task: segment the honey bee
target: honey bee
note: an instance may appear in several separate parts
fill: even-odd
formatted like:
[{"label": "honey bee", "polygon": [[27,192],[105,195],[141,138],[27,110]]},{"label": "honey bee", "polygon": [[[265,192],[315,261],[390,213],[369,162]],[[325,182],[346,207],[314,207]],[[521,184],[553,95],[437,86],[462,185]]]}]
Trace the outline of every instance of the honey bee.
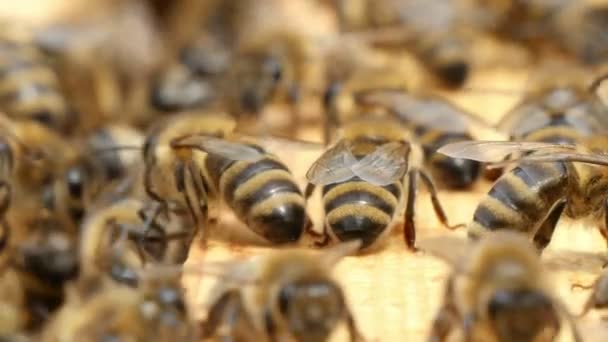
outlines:
[{"label": "honey bee", "polygon": [[69,132],[75,119],[71,113],[56,73],[33,42],[26,39],[11,39],[11,37],[0,37],[0,100],[0,109],[12,118],[20,120],[34,120],[61,132]]},{"label": "honey bee", "polygon": [[434,210],[441,223],[447,227],[456,228],[449,225],[446,215],[439,201],[436,188],[431,176],[422,167],[422,152],[420,147],[411,143],[407,131],[395,119],[363,117],[342,125],[342,136],[311,166],[306,175],[309,183],[305,191],[306,198],[311,196],[316,186],[322,186],[322,194],[325,212],[325,218],[322,238],[318,243],[322,245],[327,244],[332,238],[341,241],[362,239],[362,248],[368,248],[383,235],[392,230],[398,217],[397,211],[405,202],[404,240],[409,249],[415,249],[415,241],[414,206],[419,177],[429,190]]},{"label": "honey bee", "polygon": [[358,102],[365,105],[381,106],[387,109],[404,123],[424,150],[424,160],[425,166],[431,173],[434,179],[439,180],[443,186],[452,189],[462,189],[470,187],[479,177],[481,172],[481,164],[473,160],[451,158],[435,152],[438,148],[448,143],[473,139],[470,129],[475,122],[479,123],[480,119],[476,118],[471,114],[444,99],[436,96],[421,94],[415,95],[393,90],[362,91],[355,95]]},{"label": "honey bee", "polygon": [[[590,216],[601,221],[606,211],[605,195],[608,189],[608,185],[605,168],[588,164],[606,165],[605,150],[606,139],[601,136],[594,136],[575,145],[535,142],[475,141],[467,141],[448,144],[437,151],[456,158],[465,158],[490,163],[500,162],[499,158],[503,158],[512,153],[524,153],[523,157],[515,159],[509,162],[517,162],[516,166],[497,180],[489,192],[481,201],[468,228],[470,238],[478,238],[489,231],[502,230],[511,230],[525,233],[532,237],[537,248],[544,249],[550,241],[556,225],[563,213],[574,219],[578,219]],[[608,238],[606,223],[604,222],[598,226],[604,238]]]},{"label": "honey bee", "polygon": [[87,217],[82,226],[82,232],[80,244],[80,261],[82,265],[82,274],[86,275],[99,274],[109,274],[111,278],[119,282],[134,286],[138,285],[137,271],[143,268],[147,263],[183,263],[187,257],[191,234],[184,228],[180,228],[178,222],[158,222],[159,218],[146,226],[145,207],[143,202],[135,199],[125,199],[105,207],[97,209]]},{"label": "honey bee", "polygon": [[139,175],[141,160],[139,152],[144,139],[143,135],[134,129],[123,125],[108,125],[93,132],[88,138],[81,142],[81,146],[71,160],[65,163],[54,182],[45,189],[43,200],[47,209],[64,213],[76,223],[80,223],[86,212],[95,203],[107,200],[111,202],[113,198],[122,198],[129,194],[135,196],[144,191],[137,186],[140,182]]},{"label": "honey bee", "polygon": [[8,268],[2,270],[0,277],[0,306],[2,309],[0,315],[0,339],[7,338],[24,331],[27,320],[27,314],[25,298],[25,294],[21,286],[19,278],[16,272],[12,269]]},{"label": "honey bee", "polygon": [[[25,294],[25,298],[28,315],[26,329],[34,329],[40,326],[44,320],[64,302],[64,286],[67,282],[76,278],[79,272],[79,262],[77,252],[77,233],[76,228],[62,218],[43,211],[38,208],[33,209],[42,211],[33,215],[30,213],[26,215],[15,213],[12,222],[14,228],[8,251],[11,268],[15,270]],[[20,208],[23,212],[27,212],[25,208]]]},{"label": "honey bee", "polygon": [[211,114],[207,115],[185,114],[173,119],[148,136],[144,149],[144,158],[146,163],[145,182],[146,191],[151,198],[167,207],[174,207],[189,211],[198,226],[217,219],[217,208],[209,208],[222,199],[250,229],[268,241],[274,243],[287,243],[297,241],[305,230],[308,220],[304,206],[304,198],[297,184],[288,169],[279,159],[256,144],[238,140],[232,133],[235,126],[234,120],[227,116]]},{"label": "honey bee", "polygon": [[428,341],[446,341],[456,327],[462,327],[462,333],[465,341],[553,341],[561,329],[561,320],[566,320],[570,326],[574,341],[581,341],[578,330],[565,306],[552,293],[550,285],[545,278],[545,270],[535,249],[525,236],[514,232],[495,232],[485,236],[469,248],[462,240],[447,237],[431,239],[425,243],[421,242],[422,248],[446,260],[454,270],[447,280],[443,303],[433,323]]},{"label": "honey bee", "polygon": [[[211,292],[212,303],[202,327],[203,338],[216,340],[222,338],[240,341],[258,338],[262,340],[327,341],[340,322],[346,322],[351,341],[363,341],[340,285],[331,276],[331,269],[341,258],[358,250],[359,241],[351,241],[322,252],[319,256],[310,252],[295,249],[278,251],[258,259],[238,263],[230,268],[227,274]],[[241,286],[247,283],[251,286]]]},{"label": "honey bee", "polygon": [[375,38],[370,39],[371,45],[382,47],[404,47],[413,53],[446,87],[459,87],[466,81],[471,67],[471,57],[469,53],[472,39],[471,34],[464,29],[463,19],[456,2],[446,1],[394,0],[368,1],[337,0],[334,4],[343,30],[364,32],[369,30]]},{"label": "honey bee", "polygon": [[40,341],[48,342],[59,341],[92,341],[114,340],[137,341],[197,341],[198,332],[184,301],[180,285],[178,279],[169,279],[157,280],[143,284],[138,288],[125,287],[103,279],[92,279],[96,284],[84,291],[76,286],[69,287],[67,300],[63,307],[51,318],[42,331]]},{"label": "honey bee", "polygon": [[[601,31],[608,19],[608,8],[604,1],[530,1],[522,2],[500,1],[477,1],[473,0],[471,8],[480,14],[476,17],[472,18],[471,22],[478,24],[481,28],[496,32],[501,37],[522,43],[534,52],[542,55],[543,50],[558,51],[576,58],[580,62],[587,64],[600,64],[606,60],[606,39]],[[495,20],[478,20],[489,16]]]}]

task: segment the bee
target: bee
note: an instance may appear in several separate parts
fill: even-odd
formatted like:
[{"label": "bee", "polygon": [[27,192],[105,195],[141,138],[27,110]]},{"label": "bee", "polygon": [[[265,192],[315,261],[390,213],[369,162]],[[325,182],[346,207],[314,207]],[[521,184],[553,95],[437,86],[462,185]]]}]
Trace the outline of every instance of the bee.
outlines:
[{"label": "bee", "polygon": [[422,152],[419,146],[412,143],[407,131],[396,120],[389,118],[361,117],[343,125],[341,136],[336,143],[324,152],[308,171],[306,176],[309,183],[305,191],[305,197],[309,198],[317,186],[322,186],[322,194],[325,212],[325,221],[319,245],[327,244],[332,238],[341,241],[356,239],[362,239],[362,248],[368,248],[382,236],[392,230],[398,217],[398,209],[405,203],[404,239],[408,248],[415,249],[415,241],[414,206],[419,177],[429,190],[435,212],[443,225],[452,228],[449,224],[445,213],[438,198],[436,188],[431,176],[422,167]]},{"label": "bee", "polygon": [[79,272],[79,262],[77,252],[77,231],[75,226],[55,215],[36,208],[30,209],[29,214],[25,215],[26,208],[21,208],[22,212],[13,214],[12,226],[16,228],[10,241],[10,246],[7,252],[10,253],[10,265],[17,273],[21,286],[25,293],[25,298],[28,315],[26,329],[34,329],[38,327],[64,302],[64,286],[67,282],[76,278]]},{"label": "bee", "polygon": [[27,309],[25,299],[25,295],[18,276],[14,269],[8,268],[2,270],[0,277],[0,306],[3,310],[0,314],[0,339],[20,333],[24,331],[27,320]]},{"label": "bee", "polygon": [[[580,62],[590,65],[600,64],[606,60],[606,39],[602,33],[602,28],[608,20],[608,8],[603,1],[532,1],[520,2],[498,1],[491,2],[483,1],[472,1],[472,8],[480,14],[470,22],[481,24],[481,28],[495,32],[501,37],[521,43],[534,52],[541,55],[548,50],[552,52],[559,52],[575,58]],[[495,20],[478,20],[489,15]],[[571,30],[576,26],[578,30]]]},{"label": "bee", "polygon": [[8,37],[0,37],[0,109],[12,118],[20,120],[34,120],[60,132],[69,132],[73,127],[74,118],[69,107],[57,75],[42,53],[33,42],[25,38],[15,39]]},{"label": "bee", "polygon": [[82,290],[83,286],[69,286],[68,297],[65,304],[48,322],[41,333],[40,340],[45,342],[64,341],[91,341],[114,340],[137,341],[198,341],[198,331],[185,304],[178,279],[160,279],[143,284],[138,288],[125,287],[105,279],[94,278],[86,280],[96,284],[86,286],[86,290]]},{"label": "bee", "polygon": [[470,247],[461,240],[447,237],[430,239],[424,249],[442,258],[452,266],[453,270],[446,283],[443,303],[432,325],[429,341],[446,341],[455,328],[460,327],[465,341],[553,341],[561,329],[561,319],[565,319],[570,326],[574,341],[581,341],[578,330],[565,306],[552,293],[550,285],[545,278],[545,271],[536,250],[524,235],[514,232],[495,232],[485,236]]},{"label": "bee", "polygon": [[416,140],[422,147],[424,151],[424,165],[431,173],[434,179],[439,180],[444,187],[452,189],[464,189],[469,187],[479,178],[481,171],[481,164],[475,161],[464,159],[451,158],[435,152],[438,148],[448,143],[474,139],[469,127],[475,122],[481,122],[471,114],[446,100],[439,97],[426,94],[411,94],[394,90],[375,90],[356,93],[358,103],[366,105],[372,105],[384,107],[402,121],[413,134]]},{"label": "bee", "polygon": [[42,198],[46,208],[50,210],[64,213],[76,223],[79,224],[89,208],[99,201],[112,200],[112,198],[122,198],[128,195],[136,196],[144,190],[138,188],[140,181],[140,164],[142,164],[139,152],[144,139],[143,135],[139,131],[127,126],[117,124],[103,127],[95,131],[83,141],[71,160],[65,163],[54,181],[46,188]]},{"label": "bee", "polygon": [[256,144],[238,140],[232,133],[236,123],[228,116],[210,114],[206,115],[185,114],[174,118],[167,124],[161,126],[147,137],[144,149],[146,168],[144,180],[146,191],[150,197],[163,205],[185,209],[189,212],[198,226],[216,219],[217,208],[209,208],[223,200],[250,229],[268,241],[274,243],[285,243],[297,241],[305,230],[308,220],[304,206],[304,198],[297,184],[288,169],[279,159]]},{"label": "bee", "polygon": [[[437,151],[452,157],[470,159],[490,163],[496,163],[511,153],[523,153],[523,157],[515,159],[509,162],[517,162],[516,166],[497,180],[488,193],[480,202],[468,227],[468,233],[471,238],[478,238],[489,231],[502,230],[511,230],[529,234],[538,249],[542,250],[549,244],[557,223],[564,212],[569,217],[575,219],[590,217],[601,220],[606,212],[606,202],[605,195],[608,190],[606,168],[588,164],[606,165],[605,150],[606,139],[601,136],[595,136],[573,145],[537,142],[469,141],[448,144]],[[606,221],[598,226],[604,238],[608,238]]]},{"label": "bee", "polygon": [[134,286],[138,285],[137,270],[143,269],[144,265],[151,263],[183,263],[186,259],[188,253],[190,232],[175,221],[159,223],[160,217],[150,223],[147,232],[146,227],[145,205],[142,201],[134,199],[124,199],[106,207],[100,208],[89,214],[82,225],[79,248],[80,261],[82,265],[82,274],[86,275],[99,274],[109,274],[111,278],[119,282]]},{"label": "bee", "polygon": [[202,325],[202,334],[204,339],[213,339],[228,338],[240,341],[256,338],[262,340],[327,341],[340,322],[346,322],[351,341],[363,340],[340,285],[331,276],[331,269],[343,257],[352,253],[358,249],[359,241],[353,241],[339,245],[316,256],[312,252],[295,249],[278,251],[260,258],[235,264],[229,268],[226,275],[211,292],[211,305],[206,319]]},{"label": "bee", "polygon": [[369,41],[372,45],[382,47],[405,47],[447,87],[460,87],[466,80],[471,68],[471,57],[469,53],[472,40],[471,34],[464,29],[463,19],[456,2],[446,1],[395,0],[365,1],[335,0],[334,5],[343,30],[348,31],[371,32],[374,37]]}]

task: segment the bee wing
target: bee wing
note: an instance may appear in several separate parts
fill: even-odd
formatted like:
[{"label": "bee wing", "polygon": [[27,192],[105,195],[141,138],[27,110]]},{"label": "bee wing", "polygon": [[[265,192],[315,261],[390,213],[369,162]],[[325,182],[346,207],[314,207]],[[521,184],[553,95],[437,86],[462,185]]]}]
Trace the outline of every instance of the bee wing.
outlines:
[{"label": "bee wing", "polygon": [[311,141],[289,138],[273,135],[251,135],[240,133],[238,135],[248,140],[254,141],[261,146],[270,151],[282,151],[286,149],[286,145],[294,150],[308,151],[312,151],[316,152],[321,151],[324,147],[323,143]]},{"label": "bee wing", "polygon": [[381,186],[386,185],[402,179],[406,172],[408,167],[408,157],[410,146],[406,144],[398,142],[391,142],[378,147],[375,151],[356,162],[351,168],[352,172],[357,176],[366,181]]},{"label": "bee wing", "polygon": [[[565,150],[574,150],[575,146],[571,145],[550,143],[536,142],[497,141],[472,141],[470,140],[447,144],[438,149],[437,152],[441,153],[453,158],[460,158],[473,160],[488,163],[496,163],[501,162],[510,155],[517,152],[526,152],[539,151],[541,157],[545,151],[548,155],[557,152]],[[525,156],[523,159],[529,158]]]},{"label": "bee wing", "polygon": [[231,160],[253,162],[261,159],[264,155],[263,151],[246,144],[213,137],[198,135],[178,139],[178,140],[171,144],[175,147],[188,147],[198,149],[204,152],[217,155]]},{"label": "bee wing", "polygon": [[603,266],[606,262],[606,256],[600,253],[584,252],[578,251],[562,250],[556,251],[548,250],[543,253],[542,260],[543,264],[548,270],[555,271],[562,271],[585,272],[596,274],[601,273]]},{"label": "bee wing", "polygon": [[550,123],[550,116],[538,105],[530,104],[532,105],[526,105],[516,108],[501,119],[497,125],[497,127],[500,131],[517,137],[538,128],[545,127]]},{"label": "bee wing", "polygon": [[468,112],[445,100],[438,98],[418,98],[398,90],[394,89],[385,89],[381,90],[365,91],[360,92],[355,95],[356,99],[359,103],[383,106],[391,111],[400,118],[405,121],[451,133],[466,133],[473,123],[489,128],[493,127],[482,119]]},{"label": "bee wing", "polygon": [[306,175],[306,177],[310,183],[317,185],[324,185],[331,184],[347,180],[355,176],[351,168],[357,161],[344,141],[340,141],[340,142],[328,150],[311,166]]},{"label": "bee wing", "polygon": [[547,153],[536,154],[508,160],[501,162],[495,163],[490,167],[502,167],[509,164],[522,162],[529,163],[557,162],[561,161],[566,162],[577,162],[595,165],[608,166],[608,155],[604,154],[593,153],[575,152],[577,151],[551,152],[547,151]]},{"label": "bee wing", "polygon": [[454,268],[458,266],[466,256],[470,248],[469,241],[461,237],[449,236],[439,236],[419,240],[418,247],[423,251],[441,259]]}]

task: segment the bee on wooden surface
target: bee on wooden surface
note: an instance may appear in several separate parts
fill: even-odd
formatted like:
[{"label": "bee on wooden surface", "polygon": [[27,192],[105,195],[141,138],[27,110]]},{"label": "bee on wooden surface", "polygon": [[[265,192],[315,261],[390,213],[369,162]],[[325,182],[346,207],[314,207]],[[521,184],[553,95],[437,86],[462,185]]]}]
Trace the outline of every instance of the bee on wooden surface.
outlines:
[{"label": "bee on wooden surface", "polygon": [[205,321],[202,326],[203,339],[229,338],[237,341],[262,340],[327,341],[340,323],[346,322],[351,341],[363,341],[340,285],[331,276],[331,269],[341,258],[354,252],[358,249],[360,241],[351,241],[314,255],[311,251],[295,250],[276,251],[272,254],[256,259],[235,264],[211,292],[212,302]]},{"label": "bee on wooden surface", "polygon": [[185,114],[174,118],[167,124],[162,126],[148,137],[144,149],[144,158],[146,162],[145,188],[151,198],[166,205],[181,207],[191,213],[194,220],[200,225],[217,218],[208,215],[217,215],[217,210],[209,210],[209,206],[217,205],[217,201],[224,201],[251,230],[272,243],[285,243],[297,241],[302,234],[308,222],[302,193],[287,167],[276,157],[255,144],[240,140],[231,135],[235,126],[235,121],[226,116]]},{"label": "bee on wooden surface", "polygon": [[545,271],[536,250],[523,234],[511,232],[497,232],[486,235],[476,244],[469,246],[462,240],[444,237],[421,242],[422,248],[442,258],[452,266],[453,272],[447,280],[443,303],[432,325],[429,341],[446,341],[456,327],[462,327],[463,340],[468,341],[554,341],[561,329],[561,321],[565,320],[570,326],[574,341],[582,341],[570,314],[562,303],[552,293],[550,285],[545,278]]},{"label": "bee on wooden surface", "polygon": [[64,286],[67,282],[76,278],[79,271],[79,262],[77,252],[77,229],[68,222],[55,215],[43,211],[38,208],[33,208],[43,212],[34,214],[22,214],[26,211],[14,214],[11,226],[15,227],[10,242],[10,265],[16,272],[24,289],[28,312],[27,329],[34,329],[38,327],[44,320],[64,302]]},{"label": "bee on wooden surface", "polygon": [[40,334],[40,341],[48,342],[69,341],[104,341],[113,340],[142,342],[147,341],[160,341],[164,342],[177,341],[193,342],[198,341],[198,333],[196,327],[184,302],[181,286],[178,281],[174,279],[145,284],[141,284],[140,288],[132,288],[119,285],[103,279],[92,279],[96,284],[84,292],[77,286],[69,286],[67,301],[62,307],[49,321]]},{"label": "bee on wooden surface", "polygon": [[465,24],[456,2],[450,1],[392,0],[368,1],[336,0],[335,5],[343,30],[350,31],[370,32],[374,38],[369,39],[372,45],[382,47],[402,47],[412,52],[446,87],[460,87],[466,80],[471,68],[471,57],[469,53],[472,37],[464,28]]},{"label": "bee on wooden surface", "polygon": [[445,213],[439,201],[436,188],[431,176],[422,168],[422,152],[420,147],[410,142],[408,133],[398,121],[387,118],[361,117],[342,126],[342,133],[338,141],[323,154],[311,167],[306,175],[309,183],[305,191],[306,198],[312,194],[316,186],[321,186],[325,213],[321,245],[329,243],[332,238],[341,241],[362,239],[362,248],[368,248],[381,237],[391,231],[398,216],[397,212],[405,202],[404,239],[409,249],[415,249],[414,206],[418,184],[420,178],[430,192],[433,207],[437,216],[443,225],[450,227]]},{"label": "bee on wooden surface", "polygon": [[0,109],[10,117],[19,120],[35,120],[47,126],[62,132],[69,132],[73,125],[74,118],[71,113],[56,73],[33,42],[24,40],[15,40],[8,37],[0,37]]},{"label": "bee on wooden surface", "polygon": [[[523,153],[523,157],[508,162],[517,162],[516,166],[497,180],[488,193],[480,202],[468,227],[469,237],[478,238],[489,231],[502,230],[512,230],[528,234],[539,249],[545,248],[550,241],[559,218],[564,214],[573,219],[587,217],[602,220],[606,212],[606,193],[608,193],[608,180],[605,167],[597,167],[589,164],[606,165],[605,149],[606,139],[602,136],[594,136],[576,145],[572,145],[538,142],[466,141],[446,145],[437,151],[452,157],[470,159],[488,163],[498,163],[512,153]],[[605,239],[608,239],[608,230],[605,220],[598,227]]]},{"label": "bee on wooden surface", "polygon": [[89,214],[82,226],[81,240],[79,245],[82,274],[86,276],[93,274],[108,274],[116,281],[134,286],[138,284],[137,271],[141,269],[148,263],[183,263],[188,255],[191,233],[177,222],[160,222],[160,217],[146,226],[145,206],[143,202],[135,199],[125,199],[105,207],[100,208]]},{"label": "bee on wooden surface", "polygon": [[356,94],[357,101],[364,105],[380,106],[387,109],[404,123],[407,128],[412,132],[416,140],[422,147],[424,151],[424,163],[426,167],[432,174],[434,179],[439,180],[441,185],[451,189],[462,189],[470,187],[479,177],[481,172],[481,163],[466,159],[451,158],[435,152],[438,148],[449,143],[454,142],[473,139],[470,129],[474,121],[480,121],[464,110],[446,100],[436,96],[420,94],[415,95],[395,90],[373,90]]}]

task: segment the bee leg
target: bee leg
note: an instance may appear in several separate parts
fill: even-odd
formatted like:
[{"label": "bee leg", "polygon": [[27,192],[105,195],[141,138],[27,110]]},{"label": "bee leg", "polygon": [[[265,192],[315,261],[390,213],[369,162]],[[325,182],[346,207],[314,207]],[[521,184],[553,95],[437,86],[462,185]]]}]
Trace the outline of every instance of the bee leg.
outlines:
[{"label": "bee leg", "polygon": [[427,173],[421,170],[417,170],[422,180],[429,191],[434,211],[437,217],[442,224],[449,229],[455,229],[466,226],[464,224],[450,225],[442,205],[441,204],[438,197],[438,192],[436,187],[433,181],[431,176]]},{"label": "bee leg", "polygon": [[566,200],[562,200],[554,205],[546,219],[538,229],[534,235],[533,241],[538,250],[542,251],[550,242],[558,221],[562,214],[565,208],[566,204]]},{"label": "bee leg", "polygon": [[9,208],[11,195],[11,188],[9,184],[4,181],[0,181],[0,228],[1,232],[0,239],[0,251],[4,249],[8,244],[9,239],[10,235],[10,228],[7,221],[6,222],[5,216]]},{"label": "bee leg", "polygon": [[220,296],[213,304],[210,309],[206,320],[201,323],[202,340],[214,337],[221,338],[222,341],[235,341],[235,331],[240,320],[245,313],[244,310],[241,296],[239,290],[230,290]]},{"label": "bee leg", "polygon": [[416,189],[418,172],[414,170],[408,173],[408,178],[407,199],[404,217],[404,239],[406,244],[409,249],[415,251],[416,249],[415,245],[416,237],[415,224],[414,220],[415,212],[415,207]]},{"label": "bee leg", "polygon": [[319,248],[326,247],[330,242],[330,237],[327,231],[329,223],[324,221],[322,233],[320,234],[315,231],[311,234],[317,237],[317,238],[314,243],[314,246]]},{"label": "bee leg", "polygon": [[158,202],[153,202],[152,214],[147,214],[142,210],[139,211],[138,214],[140,218],[144,223],[141,236],[138,239],[136,245],[138,254],[143,257],[142,260],[145,264],[145,258],[143,258],[145,254],[143,247],[146,241],[147,237],[149,233],[156,224],[156,220],[158,216],[161,212],[164,207],[164,203]]},{"label": "bee leg", "polygon": [[604,221],[603,225],[600,225],[600,232],[603,237],[608,245],[608,199],[606,199],[604,203]]}]

